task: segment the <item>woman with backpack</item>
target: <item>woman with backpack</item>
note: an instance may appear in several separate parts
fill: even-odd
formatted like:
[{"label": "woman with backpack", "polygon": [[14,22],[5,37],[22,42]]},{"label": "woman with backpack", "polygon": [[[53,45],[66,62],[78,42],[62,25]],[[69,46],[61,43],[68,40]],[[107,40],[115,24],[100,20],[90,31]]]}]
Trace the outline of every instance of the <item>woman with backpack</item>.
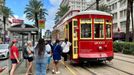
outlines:
[{"label": "woman with backpack", "polygon": [[35,66],[36,71],[36,75],[46,75],[46,71],[47,61],[48,60],[47,53],[50,51],[46,51],[49,49],[46,49],[45,43],[44,39],[39,39],[37,46],[35,48],[35,62],[36,68]]}]

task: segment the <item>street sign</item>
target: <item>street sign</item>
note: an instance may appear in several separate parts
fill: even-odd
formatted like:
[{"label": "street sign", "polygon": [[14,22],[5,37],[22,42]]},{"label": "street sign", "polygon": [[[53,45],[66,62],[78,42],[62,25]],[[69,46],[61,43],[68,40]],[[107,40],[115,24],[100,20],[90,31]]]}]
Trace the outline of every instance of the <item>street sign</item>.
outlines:
[{"label": "street sign", "polygon": [[45,20],[44,19],[40,19],[38,22],[39,26],[39,29],[44,29],[45,27]]},{"label": "street sign", "polygon": [[24,22],[24,20],[18,19],[12,19],[13,24],[14,23],[18,23],[23,24]]}]

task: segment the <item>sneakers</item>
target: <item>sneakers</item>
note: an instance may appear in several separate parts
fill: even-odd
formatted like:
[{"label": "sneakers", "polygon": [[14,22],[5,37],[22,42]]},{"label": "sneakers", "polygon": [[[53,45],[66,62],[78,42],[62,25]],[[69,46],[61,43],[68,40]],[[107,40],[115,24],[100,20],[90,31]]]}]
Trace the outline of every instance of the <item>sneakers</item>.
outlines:
[{"label": "sneakers", "polygon": [[58,72],[55,72],[55,74],[60,74],[60,71],[56,71]]},{"label": "sneakers", "polygon": [[60,74],[60,71],[54,72],[56,71],[52,70],[52,74]]},{"label": "sneakers", "polygon": [[53,68],[52,73],[53,75],[55,72]]}]

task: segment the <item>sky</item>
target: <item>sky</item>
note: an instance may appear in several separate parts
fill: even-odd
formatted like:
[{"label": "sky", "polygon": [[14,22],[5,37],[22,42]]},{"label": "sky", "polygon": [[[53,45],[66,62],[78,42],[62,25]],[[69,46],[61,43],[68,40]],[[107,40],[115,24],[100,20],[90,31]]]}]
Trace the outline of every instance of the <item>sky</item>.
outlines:
[{"label": "sky", "polygon": [[[26,24],[27,23],[30,24],[35,24],[32,22],[27,20],[25,16],[26,16],[24,13],[25,8],[28,3],[29,0],[6,0],[6,6],[8,6],[13,12],[13,14],[15,18],[24,20]],[[48,15],[46,15],[46,24],[45,22],[46,26],[45,29],[43,31],[47,30],[48,29],[52,30],[54,25],[54,22],[55,14],[57,11],[62,0],[42,0],[44,5],[44,8],[48,10],[47,11]]]}]

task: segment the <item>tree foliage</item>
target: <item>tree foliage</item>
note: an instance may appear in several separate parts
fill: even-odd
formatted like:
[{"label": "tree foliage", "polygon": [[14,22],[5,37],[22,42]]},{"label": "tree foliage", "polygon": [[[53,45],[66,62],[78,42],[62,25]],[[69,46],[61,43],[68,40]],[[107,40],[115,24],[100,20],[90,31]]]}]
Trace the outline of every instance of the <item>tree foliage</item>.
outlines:
[{"label": "tree foliage", "polygon": [[0,12],[0,14],[7,18],[10,16],[13,16],[13,13],[10,8],[6,7],[7,6],[2,6]]},{"label": "tree foliage", "polygon": [[[29,20],[35,21],[35,24],[38,28],[38,20],[40,16],[40,13],[42,13],[42,14],[45,19],[45,15],[49,15],[47,14],[47,10],[44,8],[42,7],[44,6],[42,2],[42,0],[29,0],[29,3],[30,4],[26,5],[24,13],[26,14],[26,18]],[[41,11],[43,12],[40,12]]]},{"label": "tree foliage", "polygon": [[55,22],[57,22],[59,18],[63,17],[70,8],[69,6],[60,6],[60,8],[59,8],[57,13],[56,14],[55,18]]},{"label": "tree foliage", "polygon": [[99,6],[99,10],[102,11],[106,12],[110,12],[110,9],[107,4],[102,4]]}]

